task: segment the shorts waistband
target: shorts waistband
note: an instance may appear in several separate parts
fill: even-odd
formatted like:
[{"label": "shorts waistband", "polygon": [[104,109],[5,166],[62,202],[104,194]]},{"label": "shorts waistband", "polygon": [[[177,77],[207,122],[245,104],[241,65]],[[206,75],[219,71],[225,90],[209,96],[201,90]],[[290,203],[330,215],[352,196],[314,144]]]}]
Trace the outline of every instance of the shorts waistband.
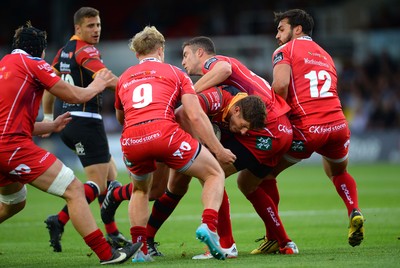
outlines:
[{"label": "shorts waistband", "polygon": [[102,119],[102,116],[100,114],[87,112],[76,111],[72,111],[69,113],[73,116],[89,118]]}]

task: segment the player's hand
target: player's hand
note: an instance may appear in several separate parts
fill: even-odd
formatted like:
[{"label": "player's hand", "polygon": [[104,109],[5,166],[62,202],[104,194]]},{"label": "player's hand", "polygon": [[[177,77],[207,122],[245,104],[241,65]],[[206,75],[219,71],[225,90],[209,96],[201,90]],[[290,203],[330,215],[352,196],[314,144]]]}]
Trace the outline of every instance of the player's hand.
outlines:
[{"label": "player's hand", "polygon": [[59,132],[65,128],[68,123],[72,120],[72,118],[69,112],[65,112],[64,114],[60,115],[53,121],[54,125],[53,133],[54,132]]},{"label": "player's hand", "polygon": [[219,152],[215,153],[215,156],[219,162],[223,165],[227,165],[232,164],[236,161],[236,155],[232,153],[229,149],[223,148],[225,149],[218,151]]},{"label": "player's hand", "polygon": [[102,85],[104,88],[111,87],[115,78],[115,77],[111,71],[107,69],[101,69],[96,75],[93,81],[94,82],[102,84]]}]

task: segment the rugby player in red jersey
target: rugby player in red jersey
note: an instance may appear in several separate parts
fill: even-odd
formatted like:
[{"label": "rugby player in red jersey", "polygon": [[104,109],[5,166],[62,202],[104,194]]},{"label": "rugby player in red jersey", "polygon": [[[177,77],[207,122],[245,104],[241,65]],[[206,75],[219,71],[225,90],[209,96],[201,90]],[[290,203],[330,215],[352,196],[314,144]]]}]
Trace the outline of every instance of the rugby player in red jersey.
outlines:
[{"label": "rugby player in red jersey", "polygon": [[[163,35],[153,26],[146,26],[143,30],[135,35],[131,40],[129,46],[139,60],[139,64],[130,67],[120,76],[116,90],[115,104],[117,120],[124,126],[121,137],[121,145],[124,157],[124,161],[134,185],[129,204],[129,217],[131,225],[130,230],[133,242],[143,242],[146,246],[149,193],[152,183],[158,183],[157,179],[152,177],[152,172],[156,170],[156,161],[162,162],[174,170],[199,179],[203,182],[202,201],[204,208],[202,216],[202,223],[196,231],[197,238],[206,243],[213,256],[218,259],[225,259],[225,255],[219,244],[219,238],[216,232],[218,219],[218,211],[220,207],[224,190],[224,173],[218,162],[229,164],[235,162],[236,156],[229,150],[224,148],[214,134],[212,126],[206,114],[202,111],[191,80],[182,70],[169,64],[164,63],[164,52],[165,40]],[[180,101],[189,120],[192,131],[206,147],[188,133],[182,129],[176,121],[174,111]],[[134,257],[133,262],[152,261],[145,245],[141,252]]]},{"label": "rugby player in red jersey", "polygon": [[347,171],[350,137],[350,132],[348,124],[342,110],[341,104],[337,92],[337,74],[334,62],[330,55],[311,38],[314,22],[312,17],[302,9],[294,9],[281,13],[275,13],[275,21],[277,25],[277,31],[276,38],[280,46],[272,55],[273,69],[273,81],[272,86],[275,92],[284,98],[291,107],[290,120],[293,127],[293,142],[290,149],[276,168],[271,176],[272,180],[282,171],[288,167],[310,157],[315,152],[322,156],[323,167],[327,176],[333,183],[337,192],[346,206],[350,222],[348,234],[348,241],[351,246],[361,245],[364,235],[364,219],[359,208],[356,182]]},{"label": "rugby player in red jersey", "polygon": [[[267,245],[263,246],[262,253],[268,253],[297,254],[298,249],[294,242],[287,236],[282,223],[278,215],[277,204],[274,200],[279,200],[279,194],[275,180],[265,180],[267,175],[289,148],[292,140],[292,129],[287,114],[291,109],[280,96],[276,95],[267,81],[250,70],[237,59],[216,54],[215,44],[209,37],[200,36],[183,43],[183,58],[182,63],[188,74],[201,76],[194,86],[197,93],[220,84],[235,86],[239,90],[248,94],[260,96],[265,103],[267,112],[266,126],[258,136],[250,136],[250,139],[238,139],[239,143],[247,148],[256,158],[259,162],[269,168],[253,170],[246,169],[242,170],[236,162],[230,167],[223,167],[225,171],[230,169],[234,171],[241,170],[238,175],[238,184],[239,188],[245,196],[252,204],[264,223],[268,239]],[[228,147],[238,156],[239,146]],[[224,242],[224,236],[221,235],[221,246]],[[256,249],[252,254],[261,253]],[[252,164],[249,159],[248,165]],[[227,238],[228,243],[232,240]],[[225,214],[225,218],[230,216]]]},{"label": "rugby player in red jersey", "polygon": [[125,248],[112,249],[97,226],[85,197],[82,184],[75,176],[72,170],[66,166],[52,154],[35,145],[32,139],[32,134],[41,134],[54,129],[48,128],[52,123],[35,123],[44,90],[66,101],[73,103],[82,103],[89,100],[112,84],[113,77],[110,71],[104,70],[97,73],[93,81],[85,88],[70,85],[59,78],[54,72],[49,64],[43,60],[46,44],[46,32],[38,29],[27,23],[16,30],[12,44],[13,52],[4,56],[0,63],[0,125],[0,222],[4,221],[21,211],[26,205],[27,183],[47,193],[64,198],[67,204],[74,227],[83,238],[85,242],[97,255],[101,264],[109,264],[122,263],[128,259],[140,249],[143,243],[136,243]]}]

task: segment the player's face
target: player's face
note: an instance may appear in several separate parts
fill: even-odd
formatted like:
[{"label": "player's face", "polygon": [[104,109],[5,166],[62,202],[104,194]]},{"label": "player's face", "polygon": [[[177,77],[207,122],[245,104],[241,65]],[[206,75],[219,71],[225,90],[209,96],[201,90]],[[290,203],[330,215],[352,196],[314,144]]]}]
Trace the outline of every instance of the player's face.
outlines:
[{"label": "player's face", "polygon": [[186,71],[189,75],[202,75],[201,68],[201,63],[198,56],[197,57],[197,52],[198,50],[193,51],[192,47],[190,46],[185,46],[183,50],[183,54],[182,65]]},{"label": "player's face", "polygon": [[288,24],[288,19],[286,18],[282,20],[278,23],[276,38],[279,46],[280,46],[292,40],[293,36],[293,31],[290,24]]},{"label": "player's face", "polygon": [[240,110],[235,110],[235,111],[231,116],[229,120],[229,128],[230,132],[239,134],[244,135],[245,135],[250,128],[250,124],[248,121],[244,120],[240,113]]},{"label": "player's face", "polygon": [[80,25],[75,25],[75,33],[84,41],[88,43],[93,45],[99,43],[100,39],[101,27],[100,16],[95,16],[97,17],[85,17]]}]

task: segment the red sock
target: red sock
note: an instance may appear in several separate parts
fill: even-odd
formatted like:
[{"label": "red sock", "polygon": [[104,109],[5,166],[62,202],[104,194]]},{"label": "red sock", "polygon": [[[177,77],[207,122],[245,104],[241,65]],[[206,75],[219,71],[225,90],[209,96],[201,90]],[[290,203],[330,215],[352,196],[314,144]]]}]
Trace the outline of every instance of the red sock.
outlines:
[{"label": "red sock", "polygon": [[272,179],[264,179],[259,186],[273,201],[276,207],[277,209],[280,199],[279,191],[278,191],[276,178]]},{"label": "red sock", "polygon": [[[84,183],[84,190],[87,202],[88,202],[89,205],[97,196],[98,198],[99,193],[97,185],[91,182],[88,182]],[[70,218],[69,219],[68,209],[66,205],[65,205],[63,209],[58,213],[58,218],[60,222],[64,225],[68,222]]]},{"label": "red sock", "polygon": [[109,260],[112,256],[112,251],[111,247],[108,243],[104,237],[102,232],[98,228],[97,230],[84,237],[84,240],[87,245],[93,250],[100,260]]},{"label": "red sock", "polygon": [[351,215],[350,214],[354,208],[358,208],[358,198],[356,182],[350,174],[346,172],[345,172],[340,175],[336,176],[334,176],[332,181],[338,193],[344,202],[346,206],[348,211],[348,215]]},{"label": "red sock", "polygon": [[151,214],[148,221],[147,227],[147,236],[153,238],[154,238],[157,232],[162,225],[172,213],[176,207],[183,196],[177,195],[172,193],[167,190],[162,196],[154,201]]},{"label": "red sock", "polygon": [[245,197],[251,202],[257,213],[260,216],[264,223],[266,228],[266,232],[269,240],[278,240],[280,247],[284,247],[287,243],[291,241],[287,235],[279,216],[276,208],[272,200],[262,189],[258,187],[256,191],[255,191]]},{"label": "red sock", "polygon": [[133,184],[131,183],[115,188],[113,192],[113,196],[115,200],[115,201],[120,202],[126,200],[130,200],[130,196],[131,198]]},{"label": "red sock", "polygon": [[205,223],[212,232],[216,232],[217,231],[218,219],[218,213],[216,210],[210,209],[204,209],[202,216],[202,223]]},{"label": "red sock", "polygon": [[235,242],[233,236],[231,223],[230,214],[230,205],[228,196],[225,190],[224,191],[223,199],[222,201],[220,209],[218,212],[218,224],[217,228],[218,234],[220,237],[220,243],[222,248],[230,248]]},{"label": "red sock", "polygon": [[148,254],[147,245],[147,232],[146,227],[140,226],[135,226],[130,228],[130,232],[132,239],[132,243],[141,242],[143,243],[143,245],[141,249],[142,251],[145,255]]}]

